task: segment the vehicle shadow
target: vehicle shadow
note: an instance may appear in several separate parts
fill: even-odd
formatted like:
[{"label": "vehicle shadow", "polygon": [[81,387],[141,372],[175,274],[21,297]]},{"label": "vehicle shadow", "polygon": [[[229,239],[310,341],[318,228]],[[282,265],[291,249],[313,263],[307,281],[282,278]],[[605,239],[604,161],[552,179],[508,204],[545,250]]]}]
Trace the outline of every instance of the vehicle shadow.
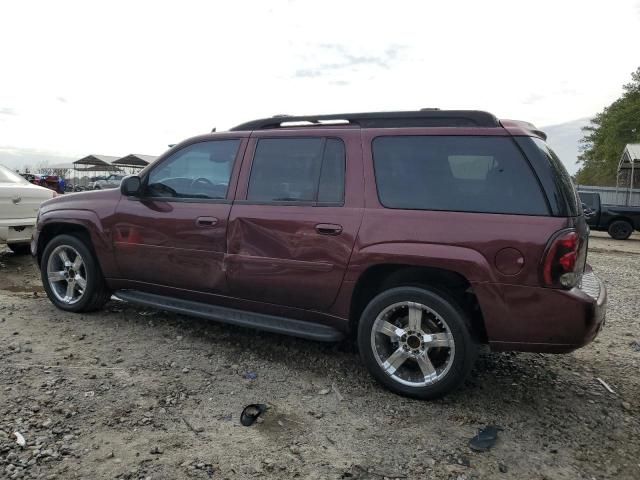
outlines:
[{"label": "vehicle shadow", "polygon": [[[234,358],[242,368],[243,359],[251,358],[250,365],[285,370],[298,377],[313,378],[324,384],[340,384],[342,389],[346,387],[353,398],[383,395],[390,401],[401,398],[387,391],[376,383],[363,366],[353,339],[346,339],[339,343],[323,343],[219,323],[213,321],[133,306],[120,302],[111,302],[106,309],[122,312],[128,322],[146,327],[150,320],[160,328],[173,330],[173,334],[182,336],[184,344],[206,365],[206,357],[213,352],[227,358]],[[567,394],[566,385],[558,381],[564,363],[561,356],[509,352],[503,353],[485,351],[480,353],[471,374],[460,388],[434,403],[442,405],[481,405],[488,403],[503,406],[505,412],[519,410],[528,405],[535,408],[565,398]],[[416,401],[402,399],[411,403]]]}]

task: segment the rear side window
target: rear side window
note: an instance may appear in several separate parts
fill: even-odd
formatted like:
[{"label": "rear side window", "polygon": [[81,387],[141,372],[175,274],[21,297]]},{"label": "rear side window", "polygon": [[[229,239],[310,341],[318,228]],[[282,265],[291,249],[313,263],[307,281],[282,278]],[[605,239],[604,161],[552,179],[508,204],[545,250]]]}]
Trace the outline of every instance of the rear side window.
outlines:
[{"label": "rear side window", "polygon": [[310,202],[318,204],[342,204],[344,197],[345,158],[345,149],[342,140],[330,138],[279,138],[277,139],[260,139],[256,148],[250,178],[247,199],[251,201],[264,202]]},{"label": "rear side window", "polygon": [[391,208],[538,215],[549,215],[547,205],[536,178],[528,163],[509,137],[426,136],[398,136],[394,137],[378,137],[373,142],[373,158],[379,198],[384,207]]}]

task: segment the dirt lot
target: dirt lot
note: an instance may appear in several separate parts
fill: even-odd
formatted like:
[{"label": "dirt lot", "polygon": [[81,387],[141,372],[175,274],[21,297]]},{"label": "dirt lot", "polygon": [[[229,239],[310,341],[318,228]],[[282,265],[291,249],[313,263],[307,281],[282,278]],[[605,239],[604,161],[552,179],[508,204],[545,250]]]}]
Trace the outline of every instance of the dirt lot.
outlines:
[{"label": "dirt lot", "polygon": [[[138,309],[112,300],[103,312],[87,315],[66,315],[54,309],[42,292],[38,275],[30,260],[0,249],[0,478],[110,478],[115,479],[246,478],[381,479],[386,478],[623,479],[640,478],[640,236],[621,243],[596,233],[591,239],[590,262],[607,283],[610,295],[607,325],[593,345],[564,356],[483,353],[465,387],[442,400],[431,402],[408,400],[385,391],[370,379],[350,345],[328,345],[246,330],[150,310]],[[477,429],[490,423],[504,427],[496,446],[487,453],[473,453],[466,445]],[[238,423],[243,405],[261,401],[272,405],[262,423],[246,428]],[[17,445],[12,432],[19,431],[27,441],[25,449]],[[616,393],[609,393],[595,378],[602,378]]]}]

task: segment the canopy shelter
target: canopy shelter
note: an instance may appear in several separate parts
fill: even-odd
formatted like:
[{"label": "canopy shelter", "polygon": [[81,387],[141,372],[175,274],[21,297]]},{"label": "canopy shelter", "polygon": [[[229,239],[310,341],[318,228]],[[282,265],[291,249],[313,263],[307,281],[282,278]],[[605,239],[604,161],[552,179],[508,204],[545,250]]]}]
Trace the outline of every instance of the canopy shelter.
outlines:
[{"label": "canopy shelter", "polygon": [[120,170],[118,166],[114,166],[112,163],[120,157],[92,154],[73,162],[74,170],[79,172],[88,171],[113,172]]},{"label": "canopy shelter", "polygon": [[619,161],[616,179],[616,194],[620,188],[625,188],[627,191],[627,199],[626,204],[628,204],[628,197],[630,192],[636,187],[640,186],[640,182],[638,177],[638,173],[640,170],[640,144],[627,144],[624,149]]},{"label": "canopy shelter", "polygon": [[121,168],[141,169],[145,167],[157,159],[157,156],[146,155],[138,154],[130,154],[120,158],[112,162],[112,164]]}]

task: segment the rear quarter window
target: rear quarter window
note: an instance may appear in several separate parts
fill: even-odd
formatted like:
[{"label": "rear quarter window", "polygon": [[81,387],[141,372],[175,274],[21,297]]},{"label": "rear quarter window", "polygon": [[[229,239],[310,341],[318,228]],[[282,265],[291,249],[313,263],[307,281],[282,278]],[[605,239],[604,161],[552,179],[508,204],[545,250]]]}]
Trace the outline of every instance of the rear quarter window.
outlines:
[{"label": "rear quarter window", "polygon": [[522,136],[514,136],[514,140],[531,163],[544,189],[551,208],[552,215],[562,217],[579,215],[582,211],[576,191],[570,176],[560,160],[542,139],[536,137]]},{"label": "rear quarter window", "polygon": [[372,145],[374,166],[379,199],[383,206],[390,208],[537,215],[549,215],[547,204],[534,173],[520,151],[509,137],[435,136],[395,136],[375,138]]},{"label": "rear quarter window", "polygon": [[567,204],[568,212],[569,216],[575,216],[579,215],[581,211],[579,198],[571,177],[559,158],[551,148],[541,138],[531,137],[533,141],[546,158],[553,172],[556,184],[558,189],[564,197]]}]

